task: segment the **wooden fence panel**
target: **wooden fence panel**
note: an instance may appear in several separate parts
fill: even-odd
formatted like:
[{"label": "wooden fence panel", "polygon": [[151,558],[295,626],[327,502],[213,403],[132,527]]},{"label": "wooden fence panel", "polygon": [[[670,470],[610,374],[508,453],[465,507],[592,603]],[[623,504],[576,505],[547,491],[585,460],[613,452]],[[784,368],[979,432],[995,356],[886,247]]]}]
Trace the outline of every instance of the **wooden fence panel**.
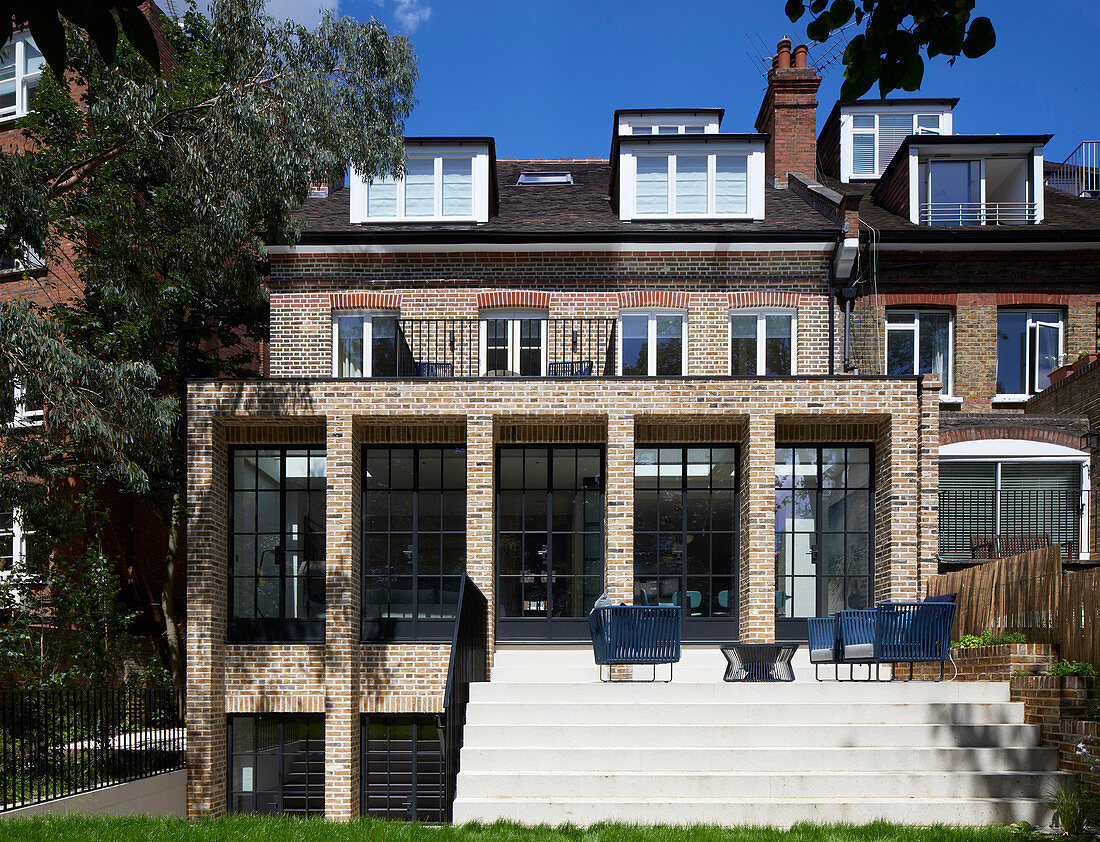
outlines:
[{"label": "wooden fence panel", "polygon": [[1100,568],[1063,573],[1061,548],[1055,545],[1011,557],[987,562],[977,566],[931,577],[928,584],[928,595],[958,593],[954,633],[957,638],[969,633],[976,635],[987,629],[997,632],[1023,632],[1030,642],[1057,644],[1062,658],[1100,665]]}]

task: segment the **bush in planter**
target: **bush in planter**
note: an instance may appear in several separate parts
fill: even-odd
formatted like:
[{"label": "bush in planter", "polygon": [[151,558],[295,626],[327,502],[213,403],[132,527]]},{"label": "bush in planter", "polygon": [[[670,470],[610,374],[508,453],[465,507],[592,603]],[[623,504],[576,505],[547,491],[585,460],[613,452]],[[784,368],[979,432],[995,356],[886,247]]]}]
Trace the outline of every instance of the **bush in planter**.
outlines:
[{"label": "bush in planter", "polygon": [[1027,642],[1026,636],[1022,633],[1016,632],[1009,632],[997,634],[988,628],[979,635],[964,635],[957,641],[951,642],[951,647],[956,649],[1009,644],[1023,644]]},{"label": "bush in planter", "polygon": [[1051,666],[1048,674],[1051,676],[1064,677],[1091,677],[1096,675],[1096,670],[1091,664],[1063,659],[1057,662]]}]

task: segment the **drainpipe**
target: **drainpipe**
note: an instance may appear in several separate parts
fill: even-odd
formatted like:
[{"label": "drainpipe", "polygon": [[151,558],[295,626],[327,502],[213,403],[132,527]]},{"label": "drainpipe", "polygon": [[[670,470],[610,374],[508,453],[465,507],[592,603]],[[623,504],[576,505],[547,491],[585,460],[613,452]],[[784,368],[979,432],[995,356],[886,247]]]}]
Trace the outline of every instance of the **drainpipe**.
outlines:
[{"label": "drainpipe", "polygon": [[828,372],[830,376],[835,375],[835,312],[836,290],[836,265],[839,252],[843,245],[843,234],[838,234],[829,264],[829,305],[828,328],[829,341]]}]

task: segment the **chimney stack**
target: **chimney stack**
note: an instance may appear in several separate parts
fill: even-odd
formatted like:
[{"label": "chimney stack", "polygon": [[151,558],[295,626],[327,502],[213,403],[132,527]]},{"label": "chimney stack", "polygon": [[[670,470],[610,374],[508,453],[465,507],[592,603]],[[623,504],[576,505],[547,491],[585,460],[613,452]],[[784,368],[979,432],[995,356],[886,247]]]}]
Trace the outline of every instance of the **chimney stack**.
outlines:
[{"label": "chimney stack", "polygon": [[776,187],[787,188],[787,173],[797,172],[814,179],[816,170],[816,94],[822,78],[807,64],[807,47],[801,44],[791,49],[791,40],[785,37],[777,43],[777,52],[767,77],[768,86],[755,123],[757,131],[769,135],[766,147],[766,177]]}]

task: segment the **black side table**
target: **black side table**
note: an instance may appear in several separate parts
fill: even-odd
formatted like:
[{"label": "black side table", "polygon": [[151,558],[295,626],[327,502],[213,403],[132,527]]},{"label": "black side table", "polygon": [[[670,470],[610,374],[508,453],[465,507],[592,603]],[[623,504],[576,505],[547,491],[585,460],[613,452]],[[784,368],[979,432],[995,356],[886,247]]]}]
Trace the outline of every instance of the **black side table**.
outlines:
[{"label": "black side table", "polygon": [[800,644],[749,644],[733,643],[720,645],[720,648],[728,663],[723,680],[727,682],[746,681],[775,682],[783,681],[788,682],[795,680],[791,660]]}]

